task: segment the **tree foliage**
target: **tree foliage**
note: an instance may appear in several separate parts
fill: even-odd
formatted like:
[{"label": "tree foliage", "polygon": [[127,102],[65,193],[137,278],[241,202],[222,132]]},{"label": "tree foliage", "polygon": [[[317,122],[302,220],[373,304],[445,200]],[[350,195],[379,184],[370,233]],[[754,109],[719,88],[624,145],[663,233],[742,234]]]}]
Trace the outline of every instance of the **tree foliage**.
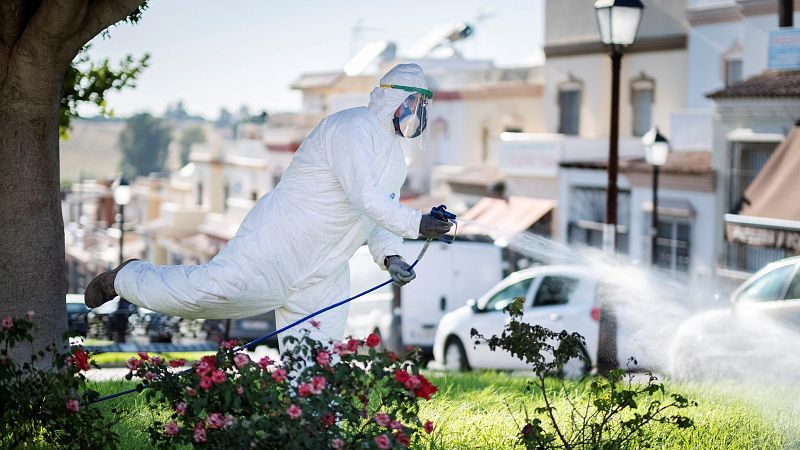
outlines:
[{"label": "tree foliage", "polygon": [[148,175],[153,172],[158,172],[162,170],[165,164],[168,152],[168,148],[171,138],[171,131],[162,119],[155,117],[148,113],[141,113],[131,117],[127,120],[125,129],[121,133],[118,144],[122,152],[121,170],[129,177],[134,177],[138,175]]},{"label": "tree foliage", "polygon": [[192,144],[202,143],[206,141],[205,133],[201,127],[195,126],[184,129],[179,141],[180,151],[180,163],[182,167],[189,162],[189,156]]},{"label": "tree foliage", "polygon": [[137,78],[148,65],[150,54],[145,54],[138,60],[128,54],[120,63],[119,69],[114,69],[110,66],[108,58],[98,61],[90,61],[86,51],[90,46],[86,46],[68,68],[64,78],[59,119],[59,131],[62,138],[67,137],[71,119],[79,117],[78,106],[82,103],[88,103],[98,106],[102,115],[113,115],[113,111],[108,106],[106,100],[106,93],[113,91],[120,91],[127,87],[135,88]]}]

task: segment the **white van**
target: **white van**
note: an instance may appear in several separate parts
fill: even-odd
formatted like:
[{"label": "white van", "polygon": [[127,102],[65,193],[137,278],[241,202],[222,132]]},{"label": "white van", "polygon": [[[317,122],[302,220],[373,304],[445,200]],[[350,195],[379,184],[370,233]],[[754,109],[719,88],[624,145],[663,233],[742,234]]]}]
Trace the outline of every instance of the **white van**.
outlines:
[{"label": "white van", "polygon": [[[353,301],[350,305],[346,334],[362,338],[373,332],[378,332],[389,347],[418,346],[428,353],[432,351],[436,329],[441,318],[447,313],[463,306],[469,298],[478,298],[503,279],[501,248],[486,242],[457,241],[449,245],[435,240],[415,268],[416,279],[402,288],[395,287],[391,284]],[[363,245],[350,261],[351,283],[351,296],[366,290],[389,279],[388,273],[379,269],[374,262],[367,247]],[[412,240],[404,243],[402,256],[409,264],[413,262],[424,245],[424,241]],[[399,323],[401,336],[394,331]]]}]

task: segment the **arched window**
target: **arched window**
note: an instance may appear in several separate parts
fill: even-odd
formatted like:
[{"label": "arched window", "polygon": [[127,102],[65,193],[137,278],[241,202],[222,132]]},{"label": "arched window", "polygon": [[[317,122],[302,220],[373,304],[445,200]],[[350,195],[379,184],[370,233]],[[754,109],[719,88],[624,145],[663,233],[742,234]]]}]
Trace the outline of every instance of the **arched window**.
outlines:
[{"label": "arched window", "polygon": [[741,45],[737,42],[735,42],[728,51],[723,54],[723,77],[726,87],[730,86],[742,80],[742,50]]},{"label": "arched window", "polygon": [[637,136],[641,136],[651,128],[652,124],[652,109],[654,101],[654,80],[641,73],[639,76],[631,81],[631,96],[630,94],[632,109],[632,135]]}]

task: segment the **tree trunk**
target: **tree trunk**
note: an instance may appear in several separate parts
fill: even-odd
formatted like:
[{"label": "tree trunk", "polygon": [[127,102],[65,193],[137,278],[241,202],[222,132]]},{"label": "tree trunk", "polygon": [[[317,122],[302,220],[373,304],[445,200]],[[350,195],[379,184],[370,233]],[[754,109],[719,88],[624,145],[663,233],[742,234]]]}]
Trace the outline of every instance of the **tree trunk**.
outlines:
[{"label": "tree trunk", "polygon": [[0,74],[0,233],[3,237],[0,241],[0,317],[12,316],[21,317],[29,310],[34,310],[35,338],[33,348],[40,349],[52,342],[60,342],[66,327],[65,296],[66,292],[63,221],[60,202],[58,117],[63,76],[69,62],[58,61],[47,55],[46,43],[26,50],[19,48],[9,56],[5,74]]}]

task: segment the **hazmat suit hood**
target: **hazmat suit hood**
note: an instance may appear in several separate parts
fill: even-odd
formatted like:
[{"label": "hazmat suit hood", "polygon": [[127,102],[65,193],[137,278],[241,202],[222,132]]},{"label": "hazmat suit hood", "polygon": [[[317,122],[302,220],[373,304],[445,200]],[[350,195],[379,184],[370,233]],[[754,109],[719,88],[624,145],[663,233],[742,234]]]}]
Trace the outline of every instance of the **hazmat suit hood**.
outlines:
[{"label": "hazmat suit hood", "polygon": [[[393,122],[393,118],[396,110],[411,93],[398,89],[375,87],[370,94],[369,110],[376,115],[381,126],[390,133],[394,134],[395,130]],[[411,63],[409,64],[398,64],[391,69],[380,79],[379,84],[391,84],[423,88],[428,89],[423,70],[418,64]]]}]

